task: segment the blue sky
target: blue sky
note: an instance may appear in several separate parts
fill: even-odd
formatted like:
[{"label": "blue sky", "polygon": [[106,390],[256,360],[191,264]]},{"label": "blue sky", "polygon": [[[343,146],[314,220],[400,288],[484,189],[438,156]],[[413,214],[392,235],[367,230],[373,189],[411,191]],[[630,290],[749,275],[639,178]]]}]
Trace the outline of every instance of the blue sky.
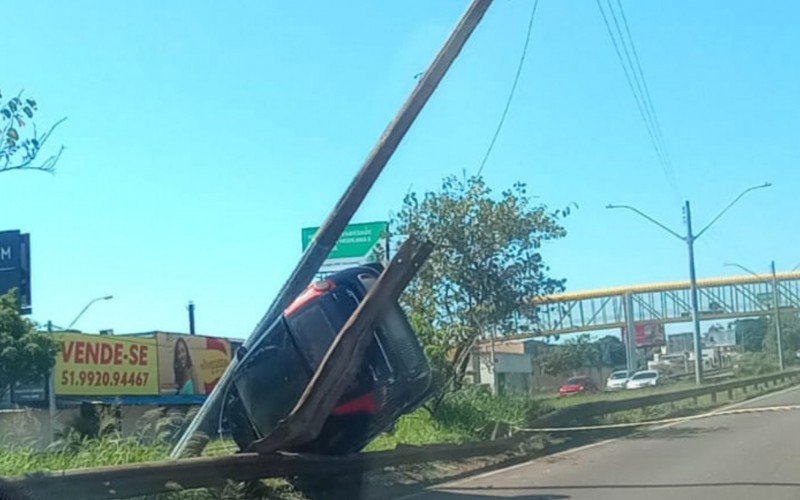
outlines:
[{"label": "blue sky", "polygon": [[[95,305],[76,326],[87,331],[187,330],[185,303],[195,300],[199,333],[246,337],[300,256],[300,228],[320,224],[414,85],[466,7],[466,0],[397,2],[169,2],[46,1],[28,5],[4,24],[5,47],[0,62],[0,88],[7,94],[23,89],[40,102],[39,125],[69,117],[53,139],[67,147],[56,175],[17,173],[0,175],[0,196],[5,206],[0,227],[30,232],[32,241],[34,320],[66,324],[93,297],[112,293],[115,299]],[[683,197],[692,200],[696,226],[701,226],[745,187],[771,180],[773,188],[751,193],[697,243],[698,274],[702,277],[731,274],[725,260],[764,270],[772,258],[785,270],[800,262],[796,197],[800,187],[795,171],[798,156],[800,8],[795,2],[706,1],[623,2],[673,162],[680,196],[673,194],[655,157],[594,2],[541,0],[526,64],[507,121],[484,172],[490,185],[498,191],[520,180],[552,207],[576,201],[581,208],[565,221],[569,236],[543,250],[555,276],[565,277],[571,290],[686,278],[687,263],[683,243],[627,213],[603,209],[608,202],[633,204],[679,230]],[[444,175],[476,170],[500,116],[522,46],[531,0],[497,0],[407,137],[355,219],[361,221],[385,219],[408,190],[434,189]]]}]

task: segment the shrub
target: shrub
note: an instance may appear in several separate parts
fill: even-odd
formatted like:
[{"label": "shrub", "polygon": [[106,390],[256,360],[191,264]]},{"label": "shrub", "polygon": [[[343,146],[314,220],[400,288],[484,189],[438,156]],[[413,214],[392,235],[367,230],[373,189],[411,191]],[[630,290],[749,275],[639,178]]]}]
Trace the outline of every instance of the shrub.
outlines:
[{"label": "shrub", "polygon": [[496,424],[506,424],[510,427],[525,425],[541,414],[543,408],[533,399],[521,396],[499,396],[493,394],[483,387],[477,386],[468,386],[444,396],[440,403],[432,411],[432,416],[437,422],[445,427],[458,429],[467,433],[476,439],[485,439],[491,436]]},{"label": "shrub", "polygon": [[753,376],[765,374],[777,371],[778,367],[777,360],[774,354],[762,352],[746,352],[741,355],[734,367],[735,372],[737,376]]}]

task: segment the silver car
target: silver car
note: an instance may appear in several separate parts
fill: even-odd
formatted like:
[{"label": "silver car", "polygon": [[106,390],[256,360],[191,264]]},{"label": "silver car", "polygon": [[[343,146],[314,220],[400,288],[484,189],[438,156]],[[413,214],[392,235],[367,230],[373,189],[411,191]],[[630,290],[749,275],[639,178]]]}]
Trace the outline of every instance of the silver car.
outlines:
[{"label": "silver car", "polygon": [[606,382],[606,390],[610,391],[614,391],[621,390],[626,388],[626,384],[629,378],[629,372],[626,370],[618,370],[611,373]]},{"label": "silver car", "polygon": [[655,370],[645,370],[634,373],[626,383],[626,389],[640,389],[646,387],[653,387],[658,385],[660,381],[659,373]]}]

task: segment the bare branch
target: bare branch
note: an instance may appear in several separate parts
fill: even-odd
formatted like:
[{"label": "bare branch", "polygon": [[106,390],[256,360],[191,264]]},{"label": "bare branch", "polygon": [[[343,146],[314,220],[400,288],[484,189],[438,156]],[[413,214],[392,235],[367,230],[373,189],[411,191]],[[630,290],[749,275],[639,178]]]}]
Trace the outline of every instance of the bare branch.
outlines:
[{"label": "bare branch", "polygon": [[46,142],[56,128],[68,118],[64,117],[59,120],[50,127],[47,132],[40,136],[37,135],[36,126],[33,124],[34,130],[33,138],[38,142],[38,146],[34,152],[25,156],[20,163],[12,164],[10,155],[6,157],[4,165],[0,167],[0,173],[16,170],[25,170],[40,171],[54,174],[55,170],[55,166],[60,158],[65,148],[62,144],[56,154],[50,156],[38,165],[34,165],[34,161],[38,158],[38,153],[44,146]]}]

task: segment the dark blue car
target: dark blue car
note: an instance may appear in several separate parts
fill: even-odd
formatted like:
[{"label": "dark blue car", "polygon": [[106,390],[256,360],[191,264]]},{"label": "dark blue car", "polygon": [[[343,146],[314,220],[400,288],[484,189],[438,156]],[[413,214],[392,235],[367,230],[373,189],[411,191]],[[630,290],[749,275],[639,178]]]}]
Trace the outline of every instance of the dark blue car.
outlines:
[{"label": "dark blue car", "polygon": [[[233,376],[233,383],[226,396],[223,417],[234,439],[241,449],[247,449],[252,442],[270,433],[278,423],[291,412],[336,335],[352,314],[382,270],[381,265],[366,265],[338,272],[327,279],[313,283],[284,312],[249,350],[240,352],[240,362]],[[422,404],[428,393],[431,376],[430,368],[415,334],[400,306],[394,303],[384,314],[361,363],[361,368],[354,380],[343,381],[347,386],[345,393],[327,419],[319,436],[313,441],[293,450],[326,454],[344,454],[360,450],[378,434],[388,429],[400,415],[412,411]]]}]

